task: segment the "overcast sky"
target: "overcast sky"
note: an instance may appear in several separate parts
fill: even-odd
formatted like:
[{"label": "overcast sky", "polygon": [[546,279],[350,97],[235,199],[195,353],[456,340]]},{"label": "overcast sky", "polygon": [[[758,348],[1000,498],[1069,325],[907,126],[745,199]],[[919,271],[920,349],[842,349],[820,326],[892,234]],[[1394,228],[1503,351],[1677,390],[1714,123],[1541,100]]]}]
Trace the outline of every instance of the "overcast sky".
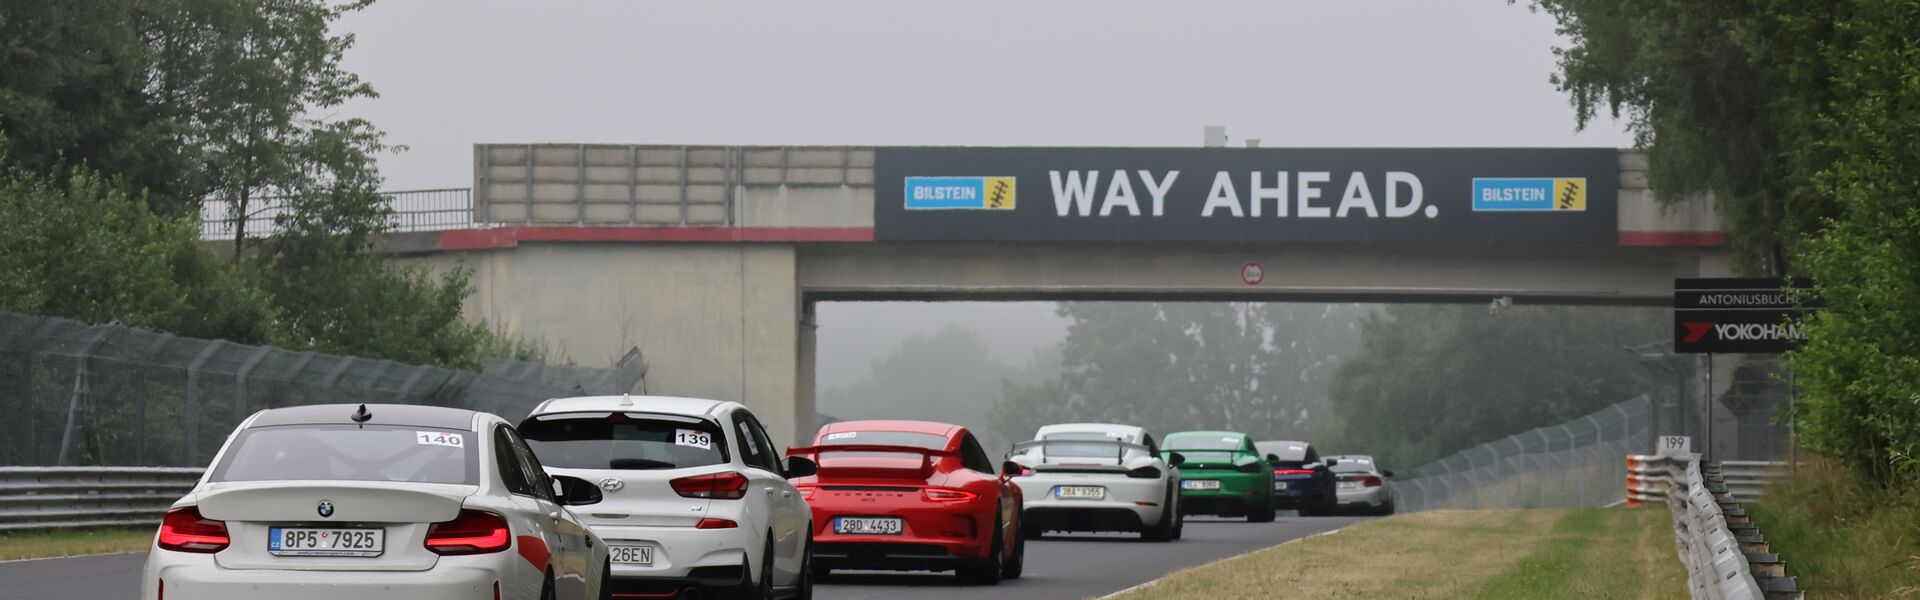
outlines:
[{"label": "overcast sky", "polygon": [[[505,142],[714,144],[1196,146],[1206,124],[1226,125],[1233,140],[1260,138],[1265,146],[1623,146],[1631,139],[1611,122],[1577,134],[1567,98],[1550,84],[1558,38],[1551,17],[1499,0],[1176,2],[1064,0],[684,2],[463,0],[459,2],[384,0],[339,24],[359,37],[346,65],[372,83],[382,97],[348,106],[341,114],[369,118],[409,151],[380,160],[390,189],[469,187],[474,143]],[[821,383],[847,383],[905,335],[955,324],[1024,323],[1008,335],[982,334],[1012,357],[1065,331],[1048,323],[1050,304],[1019,305],[827,305],[820,310]]]}]

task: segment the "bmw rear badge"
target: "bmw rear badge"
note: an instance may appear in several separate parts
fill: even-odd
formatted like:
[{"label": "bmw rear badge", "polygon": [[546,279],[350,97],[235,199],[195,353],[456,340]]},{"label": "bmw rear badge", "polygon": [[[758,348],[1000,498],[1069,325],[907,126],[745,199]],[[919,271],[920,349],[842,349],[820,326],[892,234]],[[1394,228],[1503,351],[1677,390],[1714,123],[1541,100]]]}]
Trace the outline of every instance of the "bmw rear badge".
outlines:
[{"label": "bmw rear badge", "polygon": [[333,503],[329,500],[321,500],[316,508],[319,515],[324,518],[331,517],[335,511]]},{"label": "bmw rear badge", "polygon": [[600,487],[608,493],[616,492],[624,487],[624,482],[620,479],[612,477],[602,478],[598,483]]}]

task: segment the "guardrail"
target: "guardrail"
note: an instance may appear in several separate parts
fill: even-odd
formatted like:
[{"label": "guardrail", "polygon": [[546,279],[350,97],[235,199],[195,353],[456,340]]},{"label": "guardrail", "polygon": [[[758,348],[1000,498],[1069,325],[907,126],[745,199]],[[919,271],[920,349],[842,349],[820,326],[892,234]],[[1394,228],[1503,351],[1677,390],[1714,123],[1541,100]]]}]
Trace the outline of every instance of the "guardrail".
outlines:
[{"label": "guardrail", "polygon": [[133,527],[157,525],[170,505],[191,490],[200,477],[203,469],[192,468],[119,467],[0,467],[0,532],[48,529],[73,529],[111,527]]},{"label": "guardrail", "polygon": [[1749,502],[1757,500],[1766,486],[1776,480],[1785,478],[1788,474],[1789,463],[1782,461],[1721,461],[1717,463],[1720,468],[1730,493],[1737,499],[1743,502]]},{"label": "guardrail", "polygon": [[[393,231],[400,232],[482,228],[492,226],[475,222],[470,188],[445,188],[378,192],[387,201],[392,211],[388,221]],[[277,217],[289,210],[287,197],[266,197],[253,200],[243,221],[247,238],[264,238],[278,231]],[[237,224],[231,215],[232,207],[224,201],[208,200],[202,207],[201,240],[232,240]]]},{"label": "guardrail", "polygon": [[1628,505],[1663,501],[1671,512],[1679,557],[1688,570],[1691,598],[1715,600],[1797,600],[1802,597],[1795,578],[1785,575],[1785,563],[1772,549],[1727,487],[1717,464],[1703,464],[1696,454],[1628,455]]}]

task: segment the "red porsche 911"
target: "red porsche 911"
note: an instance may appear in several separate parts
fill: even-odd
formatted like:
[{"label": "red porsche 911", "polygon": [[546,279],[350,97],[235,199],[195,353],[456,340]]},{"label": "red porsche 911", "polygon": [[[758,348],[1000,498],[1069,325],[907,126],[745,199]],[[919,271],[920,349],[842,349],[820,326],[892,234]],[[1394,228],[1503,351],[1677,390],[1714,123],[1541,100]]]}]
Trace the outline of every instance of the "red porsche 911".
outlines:
[{"label": "red porsche 911", "polygon": [[1002,578],[1018,578],[1023,571],[1024,541],[1018,533],[1023,506],[1019,488],[1007,479],[1019,473],[1018,466],[997,476],[991,459],[968,429],[955,425],[915,421],[872,420],[831,423],[820,430],[811,446],[790,449],[789,456],[806,456],[819,464],[816,476],[792,480],[810,504],[816,528],[812,567],[817,577],[834,570],[954,571],[959,577],[976,583],[997,584]]}]

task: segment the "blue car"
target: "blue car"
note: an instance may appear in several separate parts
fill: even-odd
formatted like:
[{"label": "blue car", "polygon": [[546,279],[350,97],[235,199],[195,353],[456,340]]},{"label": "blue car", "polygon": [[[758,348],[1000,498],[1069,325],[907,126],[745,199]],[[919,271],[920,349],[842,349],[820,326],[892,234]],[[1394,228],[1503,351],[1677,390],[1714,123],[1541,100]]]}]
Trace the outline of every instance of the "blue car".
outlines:
[{"label": "blue car", "polygon": [[1273,474],[1273,497],[1275,510],[1297,510],[1301,516],[1330,516],[1338,505],[1335,478],[1329,466],[1310,443],[1298,441],[1261,441],[1255,443],[1256,448],[1267,459]]}]

